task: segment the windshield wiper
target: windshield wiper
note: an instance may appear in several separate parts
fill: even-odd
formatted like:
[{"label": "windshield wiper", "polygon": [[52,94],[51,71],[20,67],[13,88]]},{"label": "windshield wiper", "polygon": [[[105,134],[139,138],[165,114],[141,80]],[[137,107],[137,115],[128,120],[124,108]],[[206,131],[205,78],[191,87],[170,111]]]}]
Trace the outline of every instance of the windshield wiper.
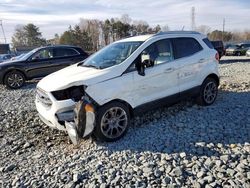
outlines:
[{"label": "windshield wiper", "polygon": [[100,67],[94,65],[88,64],[89,65],[82,64],[82,66],[86,67],[90,67],[98,69],[100,69]]}]

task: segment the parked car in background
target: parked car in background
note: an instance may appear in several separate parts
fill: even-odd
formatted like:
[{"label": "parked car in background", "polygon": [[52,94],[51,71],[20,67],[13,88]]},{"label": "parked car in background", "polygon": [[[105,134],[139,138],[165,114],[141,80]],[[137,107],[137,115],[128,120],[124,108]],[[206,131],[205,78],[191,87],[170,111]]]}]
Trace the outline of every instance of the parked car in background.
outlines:
[{"label": "parked car in background", "polygon": [[36,106],[40,116],[44,123],[51,127],[66,131],[74,138],[84,137],[93,132],[97,138],[106,141],[114,141],[122,137],[126,132],[130,124],[130,120],[133,115],[139,112],[141,113],[165,105],[170,105],[184,98],[192,97],[196,98],[199,105],[211,105],[216,99],[219,83],[219,77],[218,68],[219,56],[217,51],[213,47],[207,37],[197,32],[181,31],[173,31],[160,33],[153,35],[147,35],[132,37],[115,42],[104,48],[90,57],[83,63],[79,63],[66,68],[52,74],[42,79],[37,85]]},{"label": "parked car in background", "polygon": [[249,57],[250,57],[250,50],[249,48],[246,52],[246,56]]},{"label": "parked car in background", "polygon": [[9,88],[15,89],[19,88],[23,86],[26,80],[30,80],[36,78],[40,78],[52,73],[65,67],[81,61],[88,57],[88,54],[78,47],[62,45],[56,46],[49,46],[37,48],[20,57],[17,59],[4,62],[0,64],[0,84],[5,84]]},{"label": "parked car in background", "polygon": [[219,54],[219,58],[221,58],[225,53],[225,49],[222,41],[211,41],[212,44]]},{"label": "parked car in background", "polygon": [[10,54],[0,54],[0,63],[8,60],[12,58],[14,56]]},{"label": "parked car in background", "polygon": [[239,43],[241,44],[232,45],[226,49],[225,55],[238,56],[242,56],[246,55],[246,51],[250,48],[250,43]]},{"label": "parked car in background", "polygon": [[234,45],[235,44],[228,43],[224,45],[225,50],[230,47]]}]

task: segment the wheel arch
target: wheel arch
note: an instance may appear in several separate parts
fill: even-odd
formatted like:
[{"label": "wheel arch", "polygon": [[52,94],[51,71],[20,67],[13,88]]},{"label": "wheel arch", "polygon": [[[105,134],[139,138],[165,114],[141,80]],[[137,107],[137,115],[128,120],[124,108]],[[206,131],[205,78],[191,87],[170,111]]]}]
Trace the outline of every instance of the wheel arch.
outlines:
[{"label": "wheel arch", "polygon": [[129,111],[130,116],[133,117],[134,117],[134,114],[132,106],[127,102],[123,100],[119,99],[114,99],[102,105],[103,106],[109,104],[113,102],[118,102],[123,104],[127,106]]},{"label": "wheel arch", "polygon": [[19,69],[13,68],[8,70],[4,73],[2,80],[4,84],[4,81],[7,74],[13,71],[17,71],[23,74],[26,81],[28,79],[26,74],[24,73],[25,72]]},{"label": "wheel arch", "polygon": [[217,83],[219,87],[220,81],[220,80],[219,76],[213,73],[211,74],[210,74],[202,81],[204,82],[207,78],[211,78],[215,80]]}]

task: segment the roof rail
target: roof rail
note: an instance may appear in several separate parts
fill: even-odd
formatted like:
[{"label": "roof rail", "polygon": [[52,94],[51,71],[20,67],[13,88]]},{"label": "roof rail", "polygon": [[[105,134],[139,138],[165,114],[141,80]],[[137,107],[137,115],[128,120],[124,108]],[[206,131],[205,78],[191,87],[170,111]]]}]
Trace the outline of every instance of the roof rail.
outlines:
[{"label": "roof rail", "polygon": [[167,34],[201,34],[199,32],[195,31],[188,31],[176,30],[178,31],[174,31],[160,32],[156,33],[154,36],[162,35]]}]

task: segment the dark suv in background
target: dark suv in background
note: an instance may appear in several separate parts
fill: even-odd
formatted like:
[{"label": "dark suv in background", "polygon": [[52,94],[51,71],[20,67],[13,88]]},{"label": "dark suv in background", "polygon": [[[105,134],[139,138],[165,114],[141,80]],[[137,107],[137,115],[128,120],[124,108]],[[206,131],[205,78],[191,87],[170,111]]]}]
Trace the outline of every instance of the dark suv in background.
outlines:
[{"label": "dark suv in background", "polygon": [[225,49],[222,41],[211,41],[211,42],[214,47],[214,49],[216,49],[219,54],[219,58],[221,58],[225,53]]},{"label": "dark suv in background", "polygon": [[30,80],[36,78],[40,78],[52,73],[65,67],[76,63],[83,60],[88,57],[88,54],[78,47],[62,45],[56,46],[49,46],[37,48],[29,52],[18,59],[4,62],[0,64],[0,83],[5,84],[8,88],[15,89],[19,88],[23,86],[26,80]]}]

